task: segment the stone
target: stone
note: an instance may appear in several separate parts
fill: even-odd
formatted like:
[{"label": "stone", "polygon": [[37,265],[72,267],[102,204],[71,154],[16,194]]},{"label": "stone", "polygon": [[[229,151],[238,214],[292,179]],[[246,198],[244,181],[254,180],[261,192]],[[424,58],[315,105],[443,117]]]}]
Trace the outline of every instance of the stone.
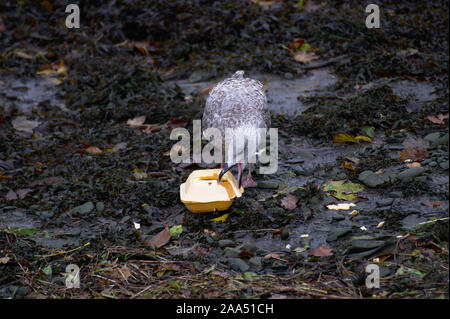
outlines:
[{"label": "stone", "polygon": [[250,267],[249,266],[246,262],[239,258],[229,258],[228,261],[231,268],[238,271],[243,272],[247,271]]},{"label": "stone", "polygon": [[407,182],[413,180],[413,178],[422,174],[425,172],[425,168],[423,167],[412,167],[405,170],[398,174],[398,178],[403,182]]},{"label": "stone", "polygon": [[385,179],[381,176],[371,171],[364,171],[359,174],[358,179],[360,181],[367,186],[372,188],[376,187],[385,183]]},{"label": "stone", "polygon": [[226,239],[222,239],[224,240],[219,240],[218,243],[219,247],[223,248],[228,247],[234,247],[235,245],[234,241],[232,240]]}]

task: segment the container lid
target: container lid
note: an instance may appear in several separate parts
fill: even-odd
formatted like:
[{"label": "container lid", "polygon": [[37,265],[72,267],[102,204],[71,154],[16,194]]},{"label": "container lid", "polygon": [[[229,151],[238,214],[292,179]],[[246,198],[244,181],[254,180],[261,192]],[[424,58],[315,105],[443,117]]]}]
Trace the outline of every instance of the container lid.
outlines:
[{"label": "container lid", "polygon": [[244,190],[241,186],[239,190],[236,180],[230,171],[226,172],[223,176],[221,182],[219,183],[218,179],[221,169],[207,169],[203,170],[196,170],[191,173],[185,183],[180,185],[180,197],[182,202],[187,203],[206,203],[220,201],[229,201],[236,197],[241,197]]}]

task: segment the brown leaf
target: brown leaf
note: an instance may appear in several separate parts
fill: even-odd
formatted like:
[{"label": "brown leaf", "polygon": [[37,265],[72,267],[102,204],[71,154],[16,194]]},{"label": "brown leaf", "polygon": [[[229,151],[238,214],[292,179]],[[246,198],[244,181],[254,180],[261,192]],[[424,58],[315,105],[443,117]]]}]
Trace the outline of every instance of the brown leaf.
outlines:
[{"label": "brown leaf", "polygon": [[131,127],[140,127],[144,124],[146,117],[144,114],[143,116],[135,117],[137,118],[130,119],[127,121],[127,125],[129,125]]},{"label": "brown leaf", "polygon": [[212,84],[208,86],[201,89],[199,93],[200,96],[205,96],[209,95],[209,94],[213,88],[218,84],[216,83],[212,83]]},{"label": "brown leaf", "polygon": [[245,251],[243,251],[239,253],[238,256],[239,258],[244,259],[248,259],[254,256],[254,253]]},{"label": "brown leaf", "polygon": [[428,151],[427,153],[426,149],[428,146],[429,142],[423,139],[418,139],[416,140],[411,138],[407,138],[403,143],[405,150],[400,153],[400,160],[403,161],[410,160],[416,162],[420,162],[424,160],[428,155]]},{"label": "brown leaf", "polygon": [[408,168],[417,167],[421,167],[421,164],[418,162],[411,162],[413,163],[408,163],[407,166]]},{"label": "brown leaf", "polygon": [[59,176],[54,176],[56,177],[49,177],[34,181],[29,184],[30,188],[31,187],[38,185],[48,185],[61,182],[64,181],[64,178]]},{"label": "brown leaf", "polygon": [[348,169],[353,171],[355,170],[355,166],[350,162],[346,161],[341,164],[341,168]]},{"label": "brown leaf", "polygon": [[171,237],[170,234],[170,230],[168,226],[169,225],[166,225],[164,230],[163,230],[151,238],[145,240],[144,244],[149,247],[153,249],[157,249],[163,246],[168,243]]},{"label": "brown leaf", "polygon": [[439,124],[445,124],[444,120],[448,120],[449,118],[449,114],[447,113],[446,115],[440,114],[436,115],[432,115],[425,117],[425,120],[431,121],[432,123]]},{"label": "brown leaf", "polygon": [[327,246],[326,244],[323,244],[318,247],[314,249],[312,249],[309,253],[310,256],[322,257],[325,256],[333,256],[332,249]]},{"label": "brown leaf", "polygon": [[424,202],[420,203],[424,206],[431,207],[438,207],[444,204],[440,201],[436,201],[438,202],[426,202],[426,203]]},{"label": "brown leaf", "polygon": [[147,175],[153,177],[163,177],[167,176],[167,173],[165,172],[161,172],[155,171],[153,172],[148,172]]},{"label": "brown leaf", "polygon": [[46,1],[42,1],[40,4],[41,6],[49,11],[52,11],[52,5],[49,1],[45,0]]},{"label": "brown leaf", "polygon": [[294,54],[294,60],[298,62],[307,63],[318,59],[318,56],[313,52],[311,52],[302,50]]},{"label": "brown leaf", "polygon": [[290,43],[288,47],[289,49],[293,49],[295,50],[299,48],[305,41],[305,39],[301,38],[297,39],[294,40],[294,41]]},{"label": "brown leaf", "polygon": [[168,127],[168,123],[163,123],[165,124],[150,124],[142,125],[146,128],[141,132],[148,134],[158,131],[162,129],[164,129]]},{"label": "brown leaf", "polygon": [[21,189],[17,191],[16,192],[16,193],[21,200],[25,198],[26,197],[28,193],[32,192],[33,190],[29,188],[24,188],[26,189]]},{"label": "brown leaf", "polygon": [[103,151],[97,147],[93,146],[90,146],[86,148],[85,151],[86,152],[90,154],[97,155],[103,153]]},{"label": "brown leaf", "polygon": [[0,264],[5,264],[9,262],[10,258],[11,257],[6,256],[1,258],[0,259]]},{"label": "brown leaf", "polygon": [[270,253],[266,255],[265,254],[264,259],[271,259],[269,258],[279,259],[284,256],[284,254]]},{"label": "brown leaf", "polygon": [[294,210],[297,206],[298,199],[293,195],[291,194],[286,195],[281,201],[281,206],[286,210],[290,211]]}]

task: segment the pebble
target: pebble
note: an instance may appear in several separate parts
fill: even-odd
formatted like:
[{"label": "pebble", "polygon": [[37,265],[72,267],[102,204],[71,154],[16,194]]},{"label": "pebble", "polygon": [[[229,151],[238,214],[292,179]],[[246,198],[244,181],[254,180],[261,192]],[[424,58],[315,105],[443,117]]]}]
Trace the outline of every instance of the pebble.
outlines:
[{"label": "pebble", "polygon": [[332,220],[339,221],[346,219],[345,218],[345,216],[341,214],[335,214],[332,216]]},{"label": "pebble", "polygon": [[270,189],[277,189],[279,185],[279,182],[277,181],[272,181],[268,180],[270,181],[261,181],[257,183],[257,187],[259,188]]},{"label": "pebble", "polygon": [[262,262],[263,258],[261,257],[255,256],[251,258],[250,258],[248,262],[252,265],[258,267],[262,267]]},{"label": "pebble", "polygon": [[234,258],[238,257],[238,256],[241,251],[239,249],[228,247],[225,248],[224,256],[230,258]]},{"label": "pebble", "polygon": [[433,167],[437,166],[437,162],[435,161],[431,161],[427,164],[432,167]]},{"label": "pebble", "polygon": [[375,173],[371,171],[365,171],[361,173],[360,173],[358,177],[358,180],[365,184],[366,186],[371,187],[377,187],[378,185],[382,185],[385,181],[380,175]]},{"label": "pebble", "polygon": [[98,212],[102,212],[103,211],[105,206],[104,206],[103,202],[97,202],[96,205],[96,209]]},{"label": "pebble", "polygon": [[403,197],[403,193],[400,191],[393,191],[395,192],[390,192],[388,195],[389,197],[394,198],[401,198]]},{"label": "pebble", "polygon": [[393,202],[394,199],[392,198],[385,198],[387,199],[383,199],[376,201],[376,206],[379,207],[390,206]]},{"label": "pebble", "polygon": [[439,163],[439,165],[442,169],[447,170],[449,169],[449,163],[448,161],[444,161],[444,162]]},{"label": "pebble", "polygon": [[248,266],[246,262],[239,258],[229,258],[228,260],[229,264],[232,269],[237,270],[242,272],[246,272],[250,267]]},{"label": "pebble", "polygon": [[412,167],[405,170],[398,174],[398,178],[403,182],[407,182],[412,180],[415,177],[420,175],[425,172],[425,168],[423,167]]},{"label": "pebble", "polygon": [[226,239],[222,239],[224,240],[219,240],[218,243],[219,247],[223,248],[228,247],[234,247],[235,245],[234,241],[232,240]]},{"label": "pebble", "polygon": [[74,216],[78,215],[82,215],[86,214],[90,212],[94,209],[94,204],[91,202],[86,202],[85,204],[78,206],[72,209],[72,213]]}]

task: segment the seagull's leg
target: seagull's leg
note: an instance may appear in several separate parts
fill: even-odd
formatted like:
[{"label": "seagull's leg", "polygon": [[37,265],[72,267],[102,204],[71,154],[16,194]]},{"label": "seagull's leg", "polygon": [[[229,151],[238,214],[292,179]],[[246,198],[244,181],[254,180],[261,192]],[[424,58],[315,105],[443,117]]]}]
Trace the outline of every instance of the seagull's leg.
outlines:
[{"label": "seagull's leg", "polygon": [[241,178],[242,174],[242,165],[241,163],[237,163],[238,171],[238,180],[237,178],[238,183],[238,187],[240,187],[243,185],[241,184],[242,182]]},{"label": "seagull's leg", "polygon": [[249,163],[248,166],[248,175],[242,178],[242,185],[244,188],[255,187],[257,186],[257,183],[252,179],[251,170],[251,163]]}]

